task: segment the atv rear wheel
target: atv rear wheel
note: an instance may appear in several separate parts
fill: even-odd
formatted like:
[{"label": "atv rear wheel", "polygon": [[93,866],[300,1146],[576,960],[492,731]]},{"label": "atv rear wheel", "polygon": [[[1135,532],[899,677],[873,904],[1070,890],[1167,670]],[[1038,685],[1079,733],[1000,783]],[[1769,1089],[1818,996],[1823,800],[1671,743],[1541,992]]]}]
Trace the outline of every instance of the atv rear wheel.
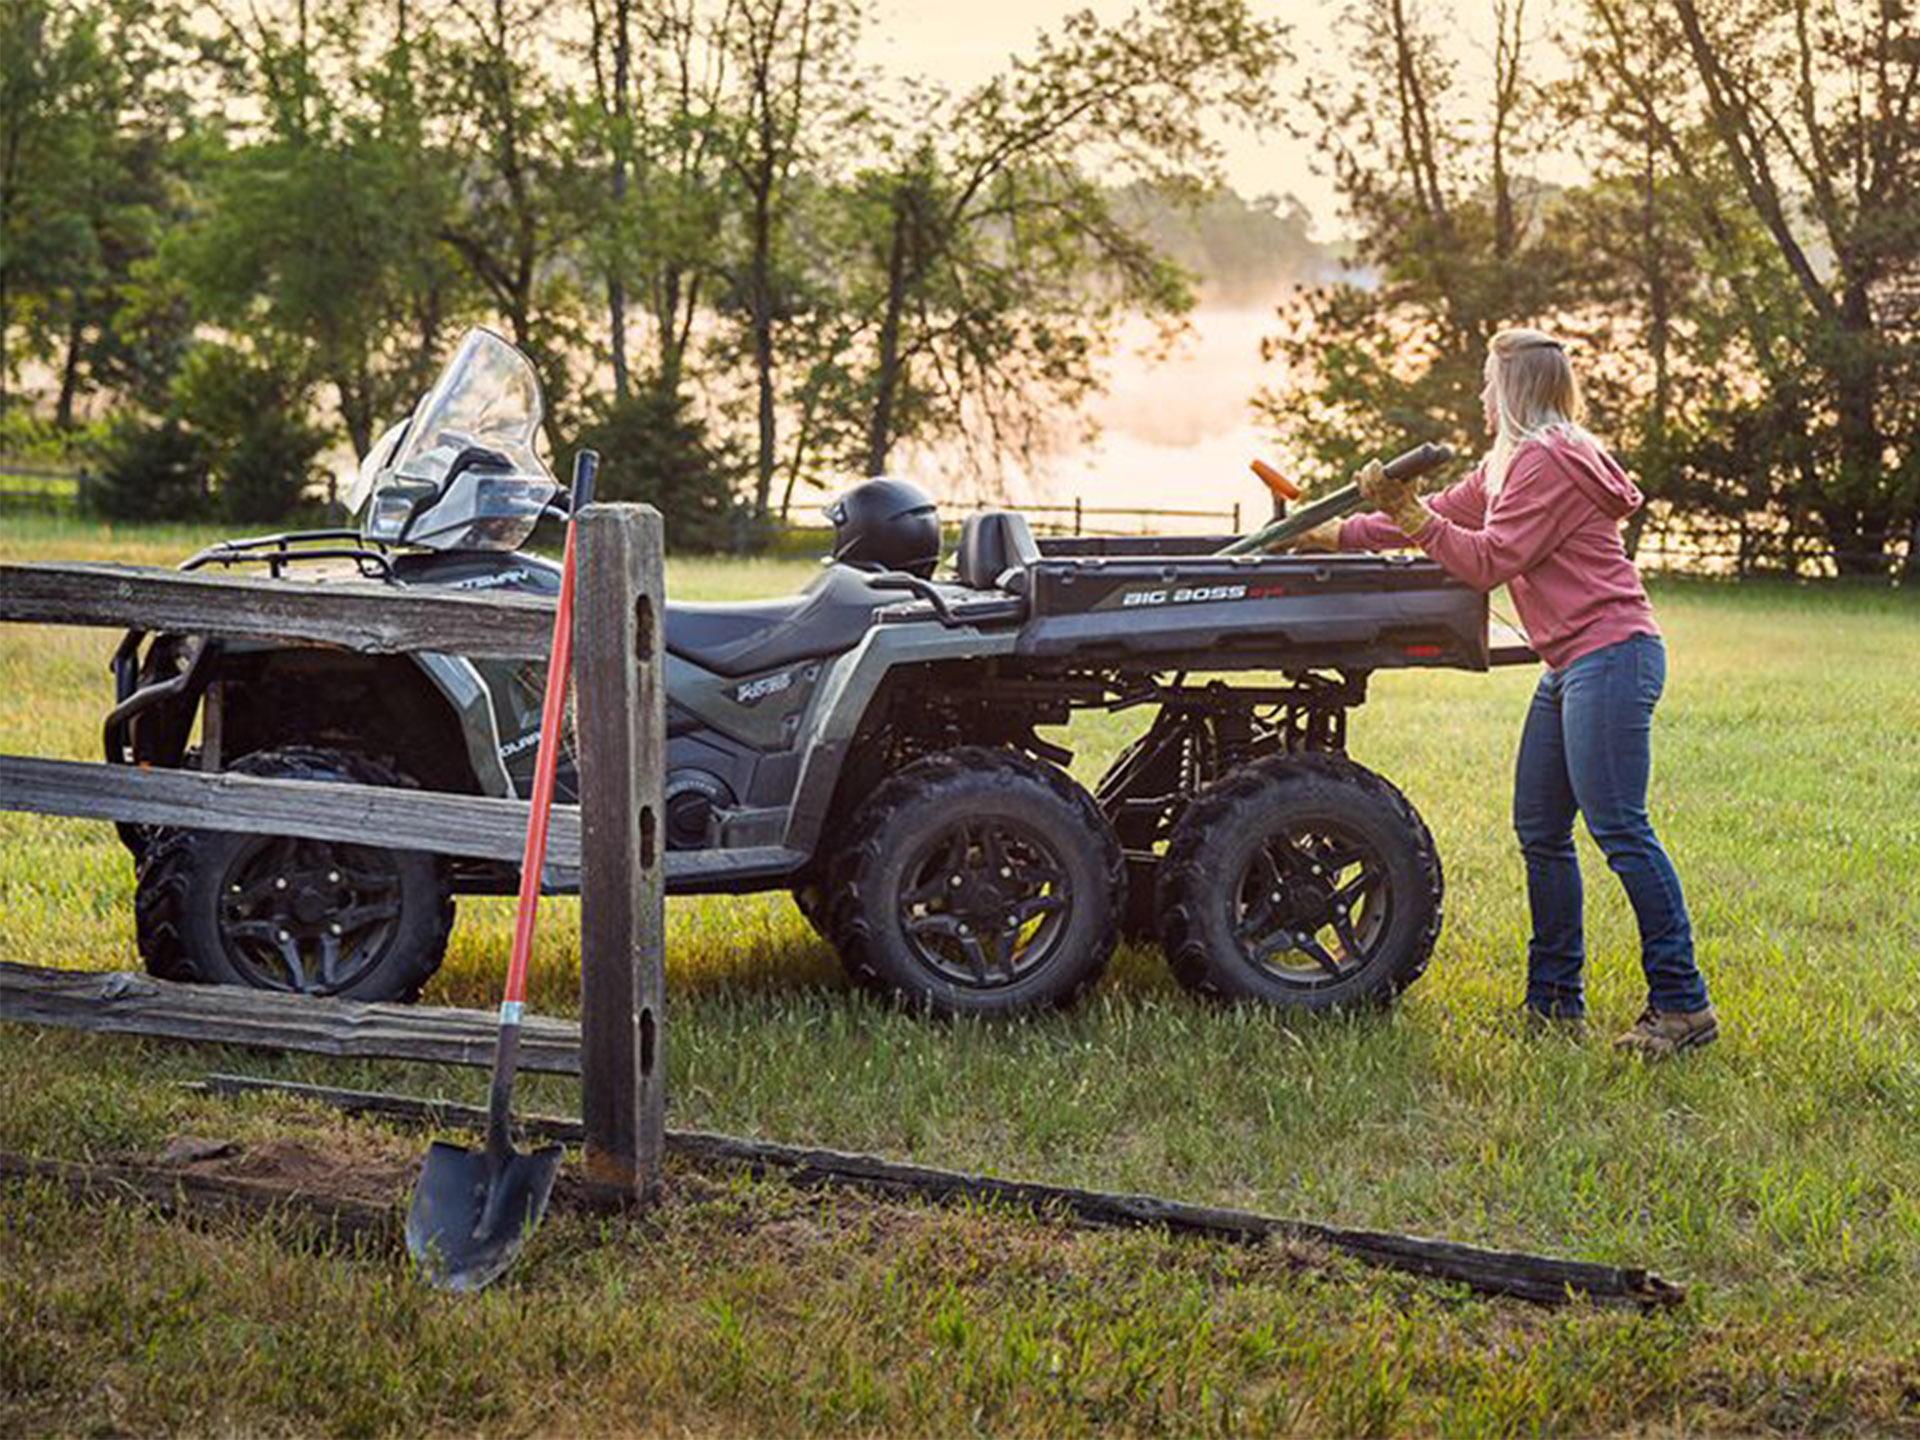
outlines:
[{"label": "atv rear wheel", "polygon": [[1200,796],[1181,819],[1163,863],[1159,892],[1163,948],[1180,983],[1203,994],[1319,1010],[1387,1001],[1418,979],[1431,955],[1441,923],[1442,873],[1433,839],[1415,810],[1389,782],[1345,758],[1318,753],[1271,757],[1242,767]]},{"label": "atv rear wheel", "polygon": [[1058,769],[1012,751],[967,747],[917,761],[878,786],[846,832],[852,839],[833,859],[829,892],[831,937],[854,980],[906,1005],[941,1015],[1002,1015],[1069,1003],[1098,978],[1115,945],[1124,880],[1120,846],[1090,795]]},{"label": "atv rear wheel", "polygon": [[[371,1000],[412,1000],[443,960],[454,912],[444,864],[428,853],[263,835],[163,828],[154,832],[138,869],[135,905],[138,946],[150,973],[166,979]],[[413,782],[386,766],[354,753],[307,747],[288,747],[247,756],[231,768],[237,773],[275,778],[409,787]]]}]

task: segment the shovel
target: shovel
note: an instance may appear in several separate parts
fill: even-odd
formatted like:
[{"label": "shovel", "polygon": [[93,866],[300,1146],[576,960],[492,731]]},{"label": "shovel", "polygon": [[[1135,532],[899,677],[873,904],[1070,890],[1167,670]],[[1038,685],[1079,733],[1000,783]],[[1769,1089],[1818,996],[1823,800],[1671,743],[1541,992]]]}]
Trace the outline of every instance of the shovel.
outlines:
[{"label": "shovel", "polygon": [[[1323,523],[1344,516],[1360,508],[1363,500],[1357,484],[1349,484],[1221,548],[1217,553],[1224,555],[1260,553],[1276,549],[1295,537]],[[1401,480],[1420,476],[1453,460],[1454,451],[1444,444],[1426,443],[1396,457],[1383,467],[1387,479]],[[1283,496],[1282,486],[1293,492],[1287,499],[1297,498],[1299,491],[1262,462],[1255,461],[1254,470],[1276,496]]]},{"label": "shovel", "polygon": [[589,450],[577,457],[542,715],[534,785],[525,842],[514,937],[500,1012],[484,1152],[437,1141],[431,1145],[413,1194],[405,1230],[408,1250],[432,1286],[462,1293],[483,1288],[508,1267],[542,1217],[558,1172],[563,1146],[549,1146],[523,1156],[513,1149],[510,1136],[511,1092],[517,1064],[522,1006],[538,901],[570,662],[577,515],[590,501],[599,457]]}]

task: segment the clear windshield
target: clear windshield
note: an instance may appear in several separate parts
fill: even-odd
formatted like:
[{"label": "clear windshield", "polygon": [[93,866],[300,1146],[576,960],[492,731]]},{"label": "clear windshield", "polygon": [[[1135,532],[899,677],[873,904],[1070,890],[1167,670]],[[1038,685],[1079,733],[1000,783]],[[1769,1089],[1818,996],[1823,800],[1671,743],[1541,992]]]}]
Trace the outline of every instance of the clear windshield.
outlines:
[{"label": "clear windshield", "polygon": [[395,426],[381,436],[364,459],[346,500],[350,512],[358,512],[379,485],[389,479],[438,482],[461,450],[472,444],[503,453],[517,472],[549,474],[534,449],[545,410],[535,368],[520,351],[493,332],[478,328],[470,330],[427,394],[419,401],[410,420]]},{"label": "clear windshield", "polygon": [[[535,448],[545,408],[537,375],[528,359],[500,336],[481,328],[467,334],[409,420],[387,432],[370,450],[348,495],[349,510],[362,514],[362,528],[371,539],[431,545],[437,548],[511,548],[524,539],[557,487]],[[459,478],[448,486],[448,475],[465,453]],[[489,452],[476,470],[471,452]]]}]

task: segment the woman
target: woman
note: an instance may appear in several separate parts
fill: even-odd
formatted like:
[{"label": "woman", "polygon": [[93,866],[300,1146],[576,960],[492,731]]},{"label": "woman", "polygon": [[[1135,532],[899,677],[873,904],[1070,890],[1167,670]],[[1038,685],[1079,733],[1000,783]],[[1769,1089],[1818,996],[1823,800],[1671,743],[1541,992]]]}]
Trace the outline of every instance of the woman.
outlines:
[{"label": "woman", "polygon": [[1359,476],[1362,494],[1379,512],[1321,526],[1301,539],[1301,549],[1387,549],[1416,544],[1461,581],[1485,592],[1505,583],[1534,646],[1546,663],[1525,722],[1516,767],[1513,819],[1526,864],[1532,924],[1525,1010],[1528,1017],[1578,1030],[1584,1016],[1582,885],[1571,831],[1577,811],[1626,890],[1638,922],[1650,1002],[1638,1022],[1615,1043],[1645,1056],[1667,1056],[1716,1039],[1717,1021],[1693,955],[1690,924],[1675,869],[1653,832],[1646,809],[1651,718],[1664,683],[1666,652],[1645,593],[1617,526],[1643,499],[1619,465],[1579,426],[1580,396],[1569,361],[1558,341],[1535,329],[1501,331],[1490,343],[1482,399],[1492,447],[1470,476],[1425,501],[1372,463]]}]

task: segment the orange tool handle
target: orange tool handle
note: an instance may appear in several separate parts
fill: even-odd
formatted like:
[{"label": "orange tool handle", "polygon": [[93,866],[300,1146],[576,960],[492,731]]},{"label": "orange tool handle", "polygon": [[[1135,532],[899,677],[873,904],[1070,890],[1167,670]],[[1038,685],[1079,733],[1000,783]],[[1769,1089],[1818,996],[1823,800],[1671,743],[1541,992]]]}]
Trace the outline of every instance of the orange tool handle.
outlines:
[{"label": "orange tool handle", "polygon": [[1276,499],[1286,501],[1298,500],[1302,494],[1301,490],[1283,475],[1264,461],[1256,458],[1250,462],[1250,467],[1255,475],[1261,480]]},{"label": "orange tool handle", "polygon": [[549,815],[552,801],[570,671],[576,564],[577,514],[590,500],[597,460],[583,454],[565,537],[561,579],[552,634],[532,795],[528,819],[513,940],[503,1000],[515,1016],[524,998],[547,843]]}]

